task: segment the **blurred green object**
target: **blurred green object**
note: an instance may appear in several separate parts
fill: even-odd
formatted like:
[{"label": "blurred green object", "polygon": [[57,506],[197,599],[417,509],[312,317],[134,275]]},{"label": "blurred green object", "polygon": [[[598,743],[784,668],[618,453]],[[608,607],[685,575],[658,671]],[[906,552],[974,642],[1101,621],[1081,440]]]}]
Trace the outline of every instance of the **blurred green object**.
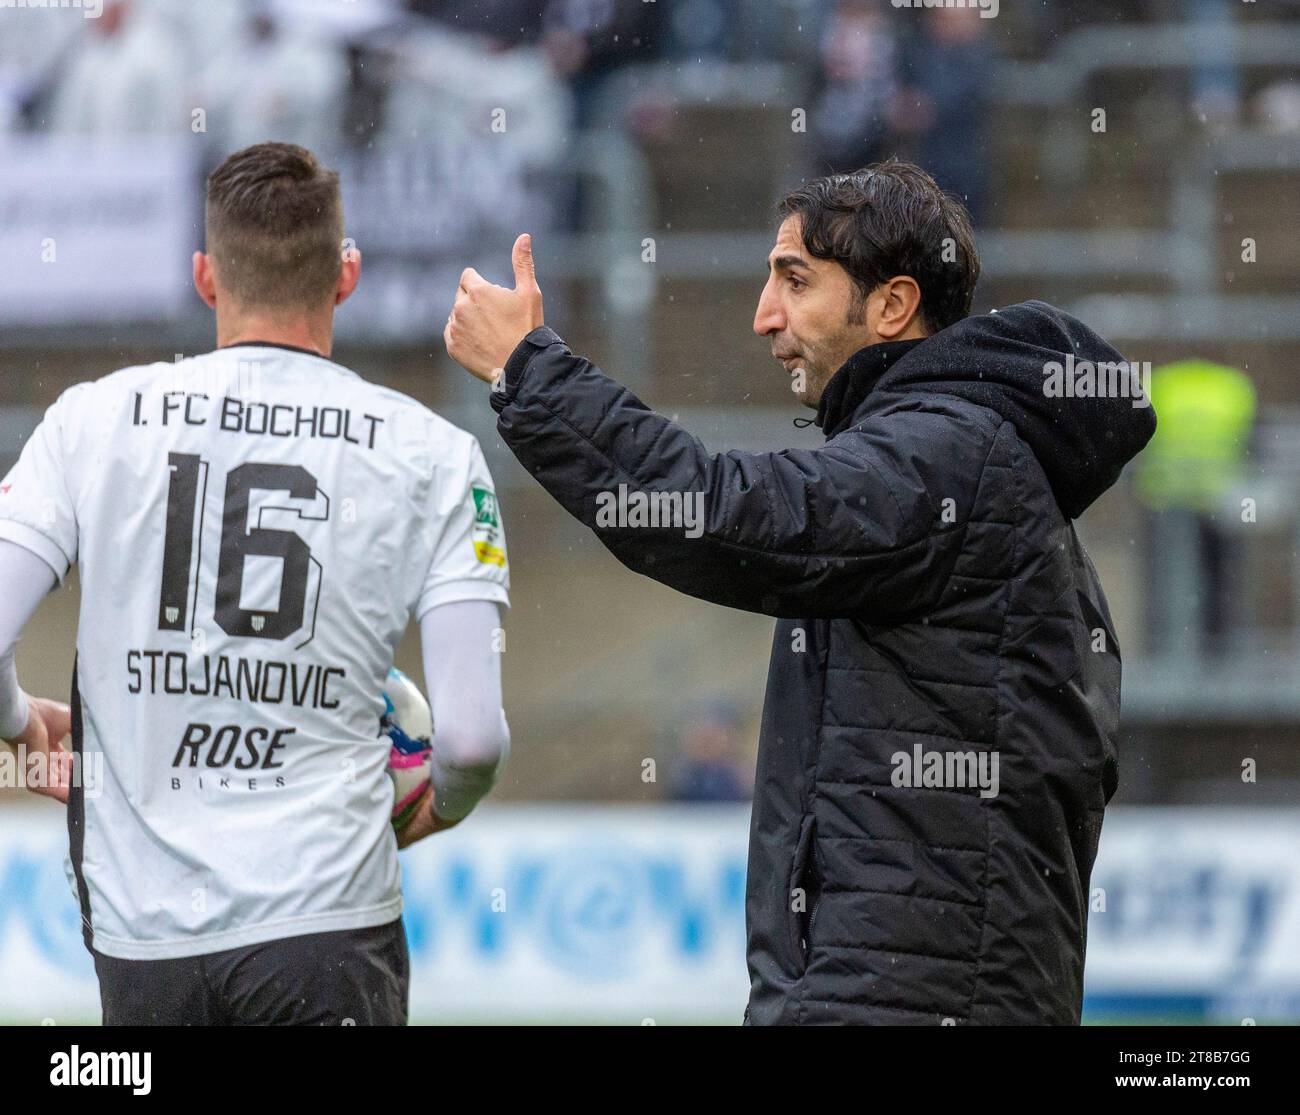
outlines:
[{"label": "blurred green object", "polygon": [[1256,391],[1249,377],[1238,369],[1202,360],[1187,360],[1161,366],[1153,371],[1150,394],[1158,422],[1155,435],[1138,460],[1137,494],[1146,505],[1157,510],[1174,508],[1210,514],[1220,508],[1224,499],[1240,481],[1256,410]]}]

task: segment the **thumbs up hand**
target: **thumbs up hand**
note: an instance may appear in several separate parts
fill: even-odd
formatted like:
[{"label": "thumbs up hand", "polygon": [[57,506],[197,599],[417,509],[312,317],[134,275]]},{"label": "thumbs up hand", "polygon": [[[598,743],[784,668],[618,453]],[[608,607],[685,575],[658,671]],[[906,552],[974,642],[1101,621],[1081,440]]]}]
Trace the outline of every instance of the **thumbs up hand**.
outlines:
[{"label": "thumbs up hand", "polygon": [[530,235],[522,234],[515,242],[512,253],[515,282],[513,290],[489,283],[470,267],[462,273],[453,308],[443,332],[448,353],[476,378],[492,384],[500,376],[509,357],[526,335],[543,323],[543,298],[536,281]]}]

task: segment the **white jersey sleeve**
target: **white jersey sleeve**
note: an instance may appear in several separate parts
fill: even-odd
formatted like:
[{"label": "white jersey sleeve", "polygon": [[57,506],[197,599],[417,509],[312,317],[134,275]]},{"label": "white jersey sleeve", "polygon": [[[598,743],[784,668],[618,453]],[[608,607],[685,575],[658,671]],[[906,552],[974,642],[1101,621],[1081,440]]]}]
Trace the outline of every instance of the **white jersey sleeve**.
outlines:
[{"label": "white jersey sleeve", "polygon": [[483,601],[459,601],[427,611],[420,624],[424,666],[435,727],[432,758],[436,816],[445,821],[461,820],[491,788],[508,758],[510,737],[501,702],[499,606]]},{"label": "white jersey sleeve", "polygon": [[427,516],[433,555],[415,612],[418,621],[435,606],[471,600],[486,600],[508,606],[508,563],[503,525],[492,480],[478,442],[470,436],[460,457],[446,466],[449,475],[446,483],[434,485],[432,500]]},{"label": "white jersey sleeve", "polygon": [[0,484],[0,539],[11,541],[34,553],[51,567],[61,582],[78,558],[78,532],[75,505],[69,490],[64,448],[64,424],[75,402],[77,388],[72,388],[51,407],[25,446],[18,462]]},{"label": "white jersey sleeve", "polygon": [[0,539],[0,584],[5,585],[5,593],[0,598],[0,739],[8,740],[20,734],[27,725],[29,714],[28,702],[18,683],[15,661],[16,646],[21,632],[41,602],[55,584],[54,574],[44,561],[28,550]]}]

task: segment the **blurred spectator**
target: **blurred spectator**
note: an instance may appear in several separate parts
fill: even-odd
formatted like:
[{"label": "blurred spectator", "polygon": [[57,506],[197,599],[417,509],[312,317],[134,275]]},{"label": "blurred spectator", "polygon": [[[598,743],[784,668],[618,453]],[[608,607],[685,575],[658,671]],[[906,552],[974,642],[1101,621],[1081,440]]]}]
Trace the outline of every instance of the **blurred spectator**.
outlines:
[{"label": "blurred spectator", "polygon": [[3,11],[3,32],[0,36],[0,133],[19,130],[28,124],[35,110],[50,99],[76,46],[77,41],[87,30],[82,11],[75,9],[14,8]]},{"label": "blurred spectator", "polygon": [[427,21],[403,29],[386,44],[392,59],[392,79],[386,111],[385,138],[406,144],[426,137],[501,136],[527,166],[548,166],[562,159],[569,134],[572,111],[564,89],[551,71],[544,53],[534,47],[515,46],[456,31],[439,22]]},{"label": "blurred spectator", "polygon": [[189,129],[191,106],[186,103],[187,79],[184,44],[153,6],[134,0],[105,0],[101,18],[86,21],[60,80],[49,111],[49,124],[54,131],[95,136],[179,132]]},{"label": "blurred spectator", "polygon": [[[601,125],[621,127],[627,122],[620,119],[600,119],[603,93],[612,74],[630,62],[647,60],[654,55],[661,12],[657,5],[618,5],[611,0],[549,0],[545,10],[542,44],[558,77],[567,81],[573,97],[575,134]],[[563,226],[574,230],[585,224],[588,184],[580,177],[574,179],[559,202],[558,215]]]},{"label": "blurred spectator", "polygon": [[581,130],[595,125],[603,82],[615,70],[632,62],[649,60],[657,51],[661,12],[658,4],[624,4],[609,0],[549,0],[544,9],[542,43],[556,73],[569,83],[574,99],[575,126]]},{"label": "blurred spectator", "polygon": [[935,177],[940,186],[964,199],[975,223],[984,219],[988,195],[987,121],[991,111],[988,90],[995,75],[996,56],[987,38],[987,23],[975,8],[939,8],[925,12],[916,36],[903,53],[907,87],[898,100],[894,119],[901,133],[913,136],[914,159]]},{"label": "blurred spectator", "polygon": [[261,5],[251,5],[242,26],[210,54],[199,81],[195,102],[206,109],[208,130],[217,151],[228,152],[271,139],[297,143],[327,156],[341,143],[342,116],[348,76],[346,59],[340,47],[311,29],[298,26]]},{"label": "blurred spectator", "polygon": [[670,789],[670,800],[695,803],[748,801],[752,796],[753,764],[747,753],[742,733],[744,725],[738,708],[728,701],[718,700],[707,705],[690,719],[682,735],[681,750]]},{"label": "blurred spectator", "polygon": [[1256,408],[1256,389],[1246,373],[1204,360],[1186,360],[1156,368],[1152,376],[1150,396],[1158,418],[1156,433],[1138,460],[1137,495],[1151,512],[1147,542],[1151,645],[1158,653],[1170,651],[1179,632],[1188,629],[1182,600],[1170,599],[1171,572],[1166,564],[1172,554],[1191,552],[1196,557],[1200,621],[1199,630],[1188,631],[1193,650],[1202,647],[1212,656],[1222,654],[1240,597],[1237,545],[1224,516],[1236,514],[1230,503],[1243,479]]},{"label": "blurred spectator", "polygon": [[678,0],[668,10],[664,49],[666,55],[688,62],[710,59],[725,60],[737,46],[735,33],[741,18],[738,5],[732,0]]},{"label": "blurred spectator", "polygon": [[891,113],[899,91],[896,36],[884,11],[897,18],[898,13],[868,0],[838,0],[822,34],[820,88],[809,121],[817,144],[818,172],[847,173],[892,153]]},{"label": "blurred spectator", "polygon": [[218,3],[195,3],[191,0],[136,0],[137,6],[143,2],[182,40],[186,51],[185,63],[190,73],[200,75],[216,52],[240,37],[249,18],[273,0],[224,0]]}]

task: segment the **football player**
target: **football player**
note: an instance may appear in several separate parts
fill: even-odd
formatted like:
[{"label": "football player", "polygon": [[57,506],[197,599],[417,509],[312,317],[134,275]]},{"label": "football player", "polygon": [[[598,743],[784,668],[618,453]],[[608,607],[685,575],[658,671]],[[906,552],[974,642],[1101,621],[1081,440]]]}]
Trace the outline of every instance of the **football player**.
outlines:
[{"label": "football player", "polygon": [[[405,396],[368,382],[331,359],[333,313],[358,284],[360,253],[345,247],[338,177],[299,146],[262,143],[231,156],[208,178],[205,251],[193,255],[194,287],[216,316],[217,349],[206,355],[127,369],[66,391],[49,410],[0,489],[0,734],[53,768],[31,788],[67,799],[71,873],[99,979],[105,1024],[403,1023],[409,976],[397,858],[399,844],[458,823],[490,788],[509,750],[499,671],[501,609],[508,604],[507,554],[493,483],[476,439]],[[399,641],[412,618],[418,621],[435,728],[432,786],[413,820],[395,837],[380,693]],[[82,601],[70,706],[28,697],[18,688],[12,649],[40,600],[77,565]]]}]

